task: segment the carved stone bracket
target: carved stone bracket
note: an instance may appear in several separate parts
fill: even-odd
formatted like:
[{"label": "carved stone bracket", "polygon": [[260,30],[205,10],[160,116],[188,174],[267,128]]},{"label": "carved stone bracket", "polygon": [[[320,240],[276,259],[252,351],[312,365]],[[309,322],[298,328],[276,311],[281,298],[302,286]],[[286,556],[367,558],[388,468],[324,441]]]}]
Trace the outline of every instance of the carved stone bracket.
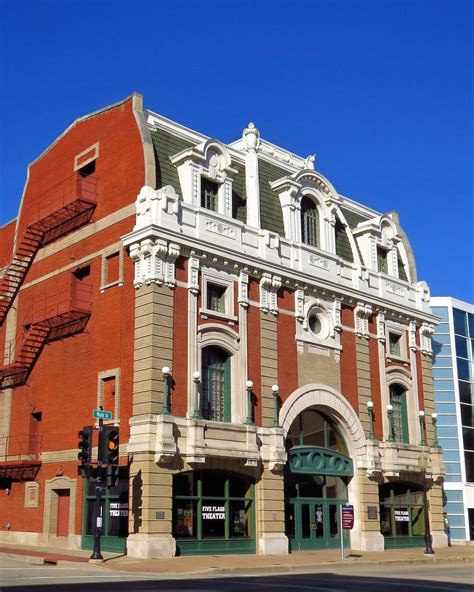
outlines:
[{"label": "carved stone bracket", "polygon": [[238,288],[238,301],[240,305],[244,308],[249,308],[248,286],[249,282],[249,278],[248,274],[241,270],[239,277]]},{"label": "carved stone bracket", "polygon": [[414,321],[410,321],[409,326],[409,346],[412,351],[415,352],[417,351],[416,334],[416,322]]},{"label": "carved stone bracket", "polygon": [[378,312],[377,317],[377,338],[380,342],[385,343],[386,339],[385,324],[385,314],[382,312]]},{"label": "carved stone bracket", "polygon": [[130,255],[135,265],[135,272],[134,287],[138,289],[143,285],[148,285],[152,283],[163,284],[173,288],[176,284],[175,273],[175,263],[180,253],[180,248],[177,244],[165,241],[161,239],[154,240],[147,238],[130,246]]},{"label": "carved stone bracket", "polygon": [[432,355],[433,351],[432,350],[432,336],[434,332],[434,325],[427,323],[423,323],[420,328],[420,338],[421,342],[420,349],[423,354],[428,355]]},{"label": "carved stone bracket", "polygon": [[279,313],[278,308],[277,295],[282,283],[281,277],[272,275],[268,273],[264,273],[260,281],[260,308],[265,312],[270,312],[275,315]]},{"label": "carved stone bracket", "polygon": [[368,321],[370,316],[372,312],[372,306],[366,304],[360,303],[354,308],[355,326],[355,332],[358,337],[363,337],[367,339],[370,338]]},{"label": "carved stone bracket", "polygon": [[173,431],[174,425],[174,418],[171,416],[162,415],[157,417],[156,432],[156,439],[155,462],[158,463],[167,464],[171,462],[177,451],[176,443]]}]

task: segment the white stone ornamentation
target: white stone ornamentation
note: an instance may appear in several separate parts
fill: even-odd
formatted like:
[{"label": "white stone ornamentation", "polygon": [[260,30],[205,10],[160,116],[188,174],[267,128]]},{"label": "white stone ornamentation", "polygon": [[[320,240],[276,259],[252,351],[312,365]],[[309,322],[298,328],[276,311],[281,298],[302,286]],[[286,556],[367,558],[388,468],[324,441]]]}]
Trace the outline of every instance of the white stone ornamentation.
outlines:
[{"label": "white stone ornamentation", "polygon": [[278,291],[281,286],[281,278],[278,276],[273,276],[268,273],[264,273],[260,281],[260,308],[265,312],[270,312],[275,315],[279,313],[278,306]]},{"label": "white stone ornamentation", "polygon": [[433,351],[432,350],[432,336],[434,332],[434,325],[427,323],[422,323],[420,330],[420,336],[421,344],[420,349],[423,354],[428,355],[432,355]]},{"label": "white stone ornamentation", "polygon": [[372,307],[369,305],[360,303],[354,308],[355,326],[355,332],[358,337],[363,337],[366,339],[370,338],[368,321],[369,323],[369,318],[372,312]]},{"label": "white stone ornamentation", "polygon": [[385,343],[386,339],[385,324],[385,314],[382,312],[378,312],[377,317],[377,338],[380,342]]},{"label": "white stone ornamentation", "polygon": [[241,271],[239,276],[238,289],[238,301],[240,305],[244,308],[248,308],[249,306],[248,290],[249,278],[248,274],[242,271]]}]

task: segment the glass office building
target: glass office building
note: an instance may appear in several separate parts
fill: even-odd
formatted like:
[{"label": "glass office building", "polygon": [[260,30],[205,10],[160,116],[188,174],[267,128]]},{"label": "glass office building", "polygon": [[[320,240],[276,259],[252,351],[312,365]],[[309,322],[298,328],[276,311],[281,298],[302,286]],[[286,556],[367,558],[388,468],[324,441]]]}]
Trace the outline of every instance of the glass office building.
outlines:
[{"label": "glass office building", "polygon": [[439,444],[442,446],[446,473],[444,486],[445,496],[445,510],[450,518],[452,541],[474,541],[474,350],[474,305],[451,298],[433,297],[431,301],[431,309],[441,320],[433,335],[433,373]]}]

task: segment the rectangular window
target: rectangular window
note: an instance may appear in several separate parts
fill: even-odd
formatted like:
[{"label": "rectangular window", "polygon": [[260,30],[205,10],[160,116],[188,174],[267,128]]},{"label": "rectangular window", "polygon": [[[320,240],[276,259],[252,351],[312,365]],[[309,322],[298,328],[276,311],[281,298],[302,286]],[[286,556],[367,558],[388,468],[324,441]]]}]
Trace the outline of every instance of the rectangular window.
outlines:
[{"label": "rectangular window", "polygon": [[467,314],[463,311],[453,308],[454,331],[457,335],[468,336],[467,329]]},{"label": "rectangular window", "polygon": [[109,284],[119,281],[119,254],[118,252],[106,257],[107,275],[107,279],[106,283]]},{"label": "rectangular window", "polygon": [[225,303],[226,295],[227,288],[225,286],[213,284],[209,282],[207,285],[207,309],[217,312],[224,313],[226,312],[226,307]]},{"label": "rectangular window", "polygon": [[120,399],[121,377],[120,367],[111,370],[100,372],[98,374],[97,408],[103,407],[104,411],[111,411],[113,415],[113,419],[108,423],[115,423],[120,421]]},{"label": "rectangular window", "polygon": [[401,357],[401,336],[396,334],[390,333],[389,334],[389,349],[390,355],[394,356]]},{"label": "rectangular window", "polygon": [[101,293],[107,288],[114,286],[121,286],[123,283],[123,249],[117,248],[117,244],[107,248],[102,256],[101,283]]},{"label": "rectangular window", "polygon": [[395,442],[409,443],[408,426],[408,420],[406,398],[406,394],[403,390],[396,386],[390,388],[390,402],[393,407],[391,421],[392,437]]},{"label": "rectangular window", "polygon": [[214,182],[207,179],[201,178],[201,207],[212,211],[217,212],[218,210],[218,184]]},{"label": "rectangular window", "polygon": [[377,263],[378,271],[384,273],[388,273],[388,250],[381,247],[377,247]]}]

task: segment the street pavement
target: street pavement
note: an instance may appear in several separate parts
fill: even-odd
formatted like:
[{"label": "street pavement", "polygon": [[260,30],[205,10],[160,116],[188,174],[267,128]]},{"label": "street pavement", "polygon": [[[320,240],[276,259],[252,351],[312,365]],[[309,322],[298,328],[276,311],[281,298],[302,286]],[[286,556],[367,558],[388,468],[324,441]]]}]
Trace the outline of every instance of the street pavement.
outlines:
[{"label": "street pavement", "polygon": [[60,565],[36,565],[26,562],[24,557],[20,559],[0,559],[0,591],[5,592],[82,592],[144,592],[148,591],[171,592],[246,592],[250,586],[254,592],[302,592],[306,591],[325,592],[395,592],[461,592],[473,590],[473,566],[468,562],[437,561],[401,565],[392,563],[359,565],[347,562],[313,566],[312,573],[294,573],[278,574],[225,576],[208,574],[197,576],[182,574],[171,577],[167,574],[130,572],[126,573],[81,562],[65,562]]}]

